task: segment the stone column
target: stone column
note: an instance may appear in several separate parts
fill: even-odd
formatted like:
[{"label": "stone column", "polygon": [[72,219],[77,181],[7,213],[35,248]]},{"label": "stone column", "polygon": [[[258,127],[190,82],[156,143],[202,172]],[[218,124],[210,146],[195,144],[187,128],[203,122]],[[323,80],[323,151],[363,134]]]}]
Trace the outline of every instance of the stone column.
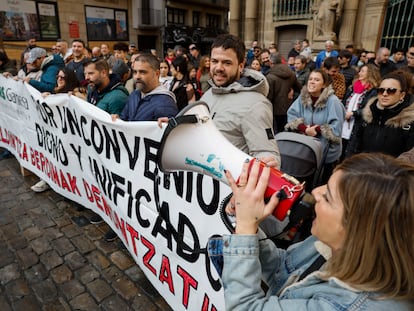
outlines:
[{"label": "stone column", "polygon": [[230,34],[237,35],[235,36],[240,36],[240,26],[239,28],[240,22],[240,1],[238,0],[230,0],[229,10],[230,10],[229,30]]},{"label": "stone column", "polygon": [[341,24],[339,32],[339,45],[342,49],[348,44],[355,44],[353,36],[355,28],[357,11],[358,9],[359,0],[347,0],[344,4],[344,8],[341,20]]},{"label": "stone column", "polygon": [[[246,0],[245,11],[244,35],[244,41],[246,42],[250,42],[250,44],[253,40],[257,40],[257,21],[258,7],[259,5],[257,0]],[[263,41],[258,44],[263,45]]]}]

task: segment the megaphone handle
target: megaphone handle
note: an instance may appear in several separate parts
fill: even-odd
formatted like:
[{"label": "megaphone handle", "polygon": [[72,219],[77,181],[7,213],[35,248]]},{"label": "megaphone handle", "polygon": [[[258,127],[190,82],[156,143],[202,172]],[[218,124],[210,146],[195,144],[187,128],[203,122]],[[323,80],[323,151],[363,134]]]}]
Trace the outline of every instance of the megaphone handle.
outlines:
[{"label": "megaphone handle", "polygon": [[[264,199],[269,199],[272,195],[278,192],[278,196],[280,200],[279,204],[277,206],[273,212],[274,216],[282,222],[288,214],[295,201],[297,200],[303,191],[303,184],[295,184],[291,181],[294,179],[278,170],[274,168],[270,168],[271,170],[267,188],[264,195]],[[264,162],[260,162],[259,172],[259,176],[266,165]],[[250,160],[248,172],[250,173],[254,162],[257,160],[253,158],[254,159]],[[238,178],[237,182],[240,180]]]}]

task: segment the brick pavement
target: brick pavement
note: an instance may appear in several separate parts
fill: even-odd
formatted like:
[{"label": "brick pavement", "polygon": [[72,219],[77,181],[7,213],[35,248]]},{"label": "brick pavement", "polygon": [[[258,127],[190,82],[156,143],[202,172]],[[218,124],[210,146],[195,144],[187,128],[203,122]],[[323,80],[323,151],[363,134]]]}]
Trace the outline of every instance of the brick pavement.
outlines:
[{"label": "brick pavement", "polygon": [[103,236],[109,227],[105,224],[97,225],[88,224],[87,218],[92,214],[88,210],[79,212],[73,204],[51,190],[39,194],[33,192],[29,187],[39,180],[35,175],[22,177],[17,160],[13,158],[0,161],[0,311],[63,310],[126,310],[165,311],[171,309],[146,278],[119,240],[110,243],[103,241]]}]

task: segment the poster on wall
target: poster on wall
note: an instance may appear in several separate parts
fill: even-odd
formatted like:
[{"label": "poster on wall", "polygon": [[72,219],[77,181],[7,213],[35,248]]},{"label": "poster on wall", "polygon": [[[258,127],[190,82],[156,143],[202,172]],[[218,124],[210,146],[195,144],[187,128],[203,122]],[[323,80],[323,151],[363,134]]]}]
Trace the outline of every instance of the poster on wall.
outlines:
[{"label": "poster on wall", "polygon": [[117,10],[106,8],[99,7],[85,6],[85,11],[87,32],[88,40],[91,41],[119,40],[127,40],[128,36],[128,27],[127,23],[126,10]]},{"label": "poster on wall", "polygon": [[39,15],[39,19],[41,38],[44,39],[57,39],[59,36],[59,23],[57,17],[57,13],[56,4],[52,3],[37,3]]},{"label": "poster on wall", "polygon": [[22,40],[26,40],[31,37],[47,40],[54,40],[60,37],[59,22],[56,3],[46,2],[40,2],[20,0],[5,0],[0,2],[0,34],[4,40],[11,40],[15,41]]},{"label": "poster on wall", "polygon": [[126,11],[120,11],[116,10],[115,12],[116,30],[116,39],[119,40],[128,40],[127,18],[127,16]]},{"label": "poster on wall", "polygon": [[0,1],[0,19],[1,35],[4,40],[26,40],[28,37],[33,36],[40,38],[40,33],[39,28],[38,17],[36,9],[36,4],[34,1],[14,0],[7,0],[3,1]]}]

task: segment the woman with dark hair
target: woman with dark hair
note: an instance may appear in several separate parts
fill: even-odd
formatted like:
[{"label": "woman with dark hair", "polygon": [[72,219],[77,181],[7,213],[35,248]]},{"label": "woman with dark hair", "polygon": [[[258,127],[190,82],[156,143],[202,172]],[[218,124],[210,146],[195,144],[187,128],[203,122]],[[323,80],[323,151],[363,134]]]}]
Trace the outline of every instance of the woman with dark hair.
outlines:
[{"label": "woman with dark hair", "polygon": [[16,76],[18,71],[17,70],[16,61],[14,60],[10,60],[5,51],[0,50],[0,73],[7,77],[12,76]]},{"label": "woman with dark hair", "polygon": [[349,153],[352,154],[363,152],[382,152],[397,157],[402,153],[407,151],[414,147],[414,112],[413,97],[409,92],[409,83],[405,75],[396,72],[392,72],[384,76],[377,90],[378,95],[369,101],[362,111],[362,121],[355,133],[351,138],[349,142]]},{"label": "woman with dark hair", "polygon": [[67,93],[71,91],[74,91],[80,84],[77,78],[75,72],[65,67],[61,69],[60,69],[56,77],[56,87],[54,88],[54,92],[55,94],[60,93]]},{"label": "woman with dark hair", "polygon": [[182,56],[177,56],[172,62],[171,71],[173,78],[170,86],[170,90],[175,94],[177,102],[178,109],[180,110],[186,106],[187,106],[189,102],[195,101],[195,92],[193,87],[191,83],[190,84],[187,77],[188,69],[188,64],[186,59]]},{"label": "woman with dark hair", "polygon": [[[249,172],[249,163],[244,163],[238,182],[226,170],[226,176],[233,192],[236,225],[234,233],[210,239],[208,246],[209,255],[221,275],[224,291],[226,310],[278,311],[315,310],[321,311],[350,310],[394,310],[405,311],[414,310],[414,186],[414,165],[385,155],[377,154],[361,154],[347,159],[336,167],[327,184],[312,190],[315,201],[315,218],[312,224],[312,236],[301,242],[291,246],[286,250],[280,249],[259,229],[259,224],[276,209],[279,200],[276,194],[265,202],[264,197],[271,169],[266,167],[259,173],[260,165],[258,160]],[[222,259],[223,265],[218,265],[218,259]]]}]

